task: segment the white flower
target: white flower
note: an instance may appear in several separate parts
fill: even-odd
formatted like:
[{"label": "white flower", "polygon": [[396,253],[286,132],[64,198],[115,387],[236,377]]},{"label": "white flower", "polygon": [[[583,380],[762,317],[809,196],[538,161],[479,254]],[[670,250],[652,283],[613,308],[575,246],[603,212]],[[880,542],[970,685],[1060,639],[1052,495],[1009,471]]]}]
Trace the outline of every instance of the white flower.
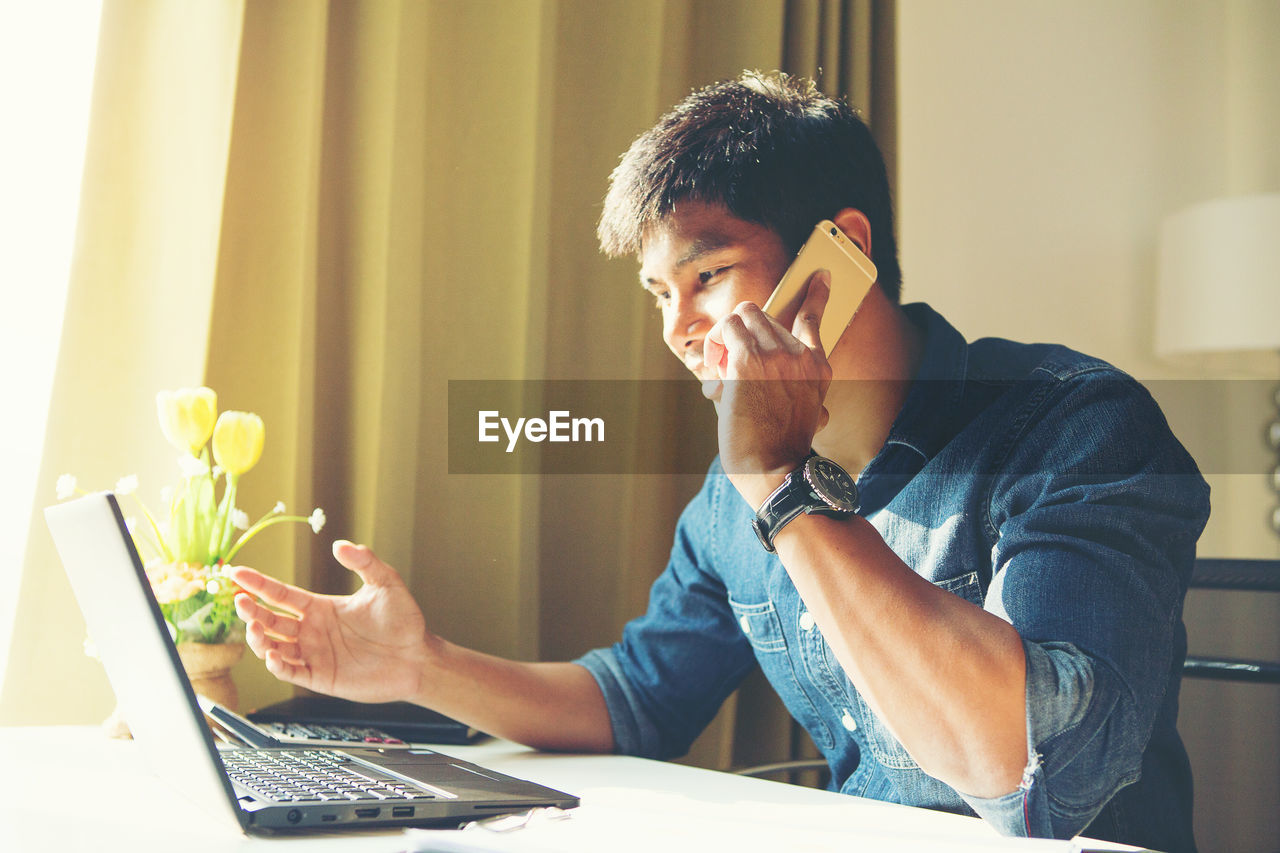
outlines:
[{"label": "white flower", "polygon": [[326,518],[325,514],[321,508],[316,508],[310,516],[308,520],[313,530],[313,533],[318,534],[322,529],[326,522]]},{"label": "white flower", "polygon": [[223,473],[224,469],[220,466],[215,464],[212,469],[212,475],[214,479],[219,478]]},{"label": "white flower", "polygon": [[247,513],[239,509],[234,509],[232,513],[232,523],[235,528],[241,530],[247,530],[249,526],[250,521]]},{"label": "white flower", "polygon": [[273,514],[284,514],[286,511],[286,506],[283,501],[278,501],[273,508],[272,511]]},{"label": "white flower", "polygon": [[136,491],[138,487],[138,477],[135,475],[128,475],[119,479],[116,484],[114,491],[119,496],[126,496]]},{"label": "white flower", "polygon": [[208,470],[205,464],[195,457],[188,454],[183,454],[178,457],[178,464],[181,472],[184,477],[189,478],[206,474]]},{"label": "white flower", "polygon": [[58,479],[56,485],[56,495],[59,500],[63,500],[70,497],[75,494],[77,486],[77,481],[75,476],[70,474],[63,474]]},{"label": "white flower", "polygon": [[220,590],[220,585],[217,580],[210,579],[206,585],[206,591],[211,595],[217,595]]},{"label": "white flower", "polygon": [[131,516],[125,519],[126,528],[131,535],[136,535],[137,519]]},{"label": "white flower", "polygon": [[160,496],[162,505],[166,506],[170,506],[173,496],[173,491],[172,487],[166,486],[161,489]]}]

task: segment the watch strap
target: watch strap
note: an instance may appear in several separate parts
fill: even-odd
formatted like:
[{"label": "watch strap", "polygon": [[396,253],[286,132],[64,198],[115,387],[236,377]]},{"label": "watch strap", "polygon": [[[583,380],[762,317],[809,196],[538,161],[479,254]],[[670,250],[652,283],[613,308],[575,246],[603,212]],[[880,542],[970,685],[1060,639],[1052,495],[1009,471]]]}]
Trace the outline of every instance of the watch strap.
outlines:
[{"label": "watch strap", "polygon": [[[854,491],[854,510],[844,509],[830,504],[809,481],[807,474],[810,461],[819,454],[811,450],[802,463],[785,478],[782,484],[769,495],[756,513],[752,521],[752,527],[765,550],[771,553],[775,552],[773,541],[778,532],[787,524],[802,514],[813,514],[840,519],[850,517],[856,509],[856,487]],[[829,460],[819,458],[819,462],[834,466]],[[843,474],[843,469],[837,469]]]},{"label": "watch strap", "polygon": [[774,553],[773,538],[784,526],[805,511],[806,503],[804,492],[812,492],[804,480],[801,467],[790,473],[784,481],[764,502],[752,522],[752,526],[766,551]]}]

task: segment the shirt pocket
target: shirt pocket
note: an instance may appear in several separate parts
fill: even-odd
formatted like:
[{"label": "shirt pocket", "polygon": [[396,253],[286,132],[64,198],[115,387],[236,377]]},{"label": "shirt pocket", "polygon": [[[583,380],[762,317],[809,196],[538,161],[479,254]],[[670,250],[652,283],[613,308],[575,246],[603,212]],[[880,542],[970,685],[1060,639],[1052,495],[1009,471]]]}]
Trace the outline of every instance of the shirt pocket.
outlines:
[{"label": "shirt pocket", "polygon": [[744,604],[729,598],[729,603],[740,628],[756,651],[766,653],[785,652],[786,644],[782,629],[780,618],[772,601],[755,604]]},{"label": "shirt pocket", "polygon": [[900,770],[917,770],[918,765],[905,748],[893,735],[885,724],[872,711],[861,695],[855,691],[856,702],[861,716],[866,741],[876,761],[883,767]]},{"label": "shirt pocket", "polygon": [[780,617],[772,600],[751,604],[739,602],[730,597],[728,602],[740,628],[749,641],[766,676],[790,713],[809,733],[819,748],[831,748],[834,742],[830,729],[807,691],[814,689],[801,678],[795,662],[788,651]]},{"label": "shirt pocket", "polygon": [[[873,755],[880,764],[888,768],[903,770],[918,770],[918,765],[905,748],[890,731],[887,725],[875,715],[860,694],[855,691],[858,708],[862,715],[867,741]],[[982,605],[982,591],[979,577],[976,571],[953,578],[933,582],[935,586],[959,596],[978,606]]]},{"label": "shirt pocket", "polygon": [[979,576],[977,570],[957,577],[933,582],[935,586],[959,596],[970,602],[979,606],[983,606],[983,593]]}]

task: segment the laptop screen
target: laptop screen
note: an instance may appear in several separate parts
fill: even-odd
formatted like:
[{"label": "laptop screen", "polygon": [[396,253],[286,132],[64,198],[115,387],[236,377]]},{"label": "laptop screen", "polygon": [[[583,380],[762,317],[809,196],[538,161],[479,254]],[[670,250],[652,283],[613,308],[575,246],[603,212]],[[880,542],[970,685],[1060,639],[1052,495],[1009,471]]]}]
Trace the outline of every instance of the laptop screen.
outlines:
[{"label": "laptop screen", "polygon": [[121,707],[121,711],[153,772],[207,810],[213,810],[242,827],[246,824],[194,696],[114,495],[102,492],[46,508],[45,515],[57,549],[86,622]]}]

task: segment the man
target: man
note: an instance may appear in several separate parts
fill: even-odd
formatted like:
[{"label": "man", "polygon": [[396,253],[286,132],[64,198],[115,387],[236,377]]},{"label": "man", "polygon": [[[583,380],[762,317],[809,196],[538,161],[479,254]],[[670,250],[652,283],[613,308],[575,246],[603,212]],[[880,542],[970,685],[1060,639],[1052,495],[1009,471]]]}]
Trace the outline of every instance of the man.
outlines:
[{"label": "man", "polygon": [[[399,577],[364,547],[339,541],[334,556],[365,581],[352,597],[317,596],[242,569],[232,575],[245,589],[288,612],[278,615],[240,595],[250,646],[278,678],[364,702],[407,698],[504,737],[544,748],[624,752],[659,757],[681,755],[748,671],[758,663],[831,764],[834,786],[846,793],[979,815],[1006,834],[1067,837],[1080,833],[1168,850],[1192,850],[1190,768],[1174,725],[1185,638],[1180,615],[1197,539],[1208,516],[1208,489],[1145,390],[1113,367],[1065,348],[988,339],[971,344],[926,305],[898,306],[899,276],[885,168],[870,135],[852,111],[800,79],[750,74],[690,95],[633,144],[613,175],[600,227],[601,246],[612,255],[639,253],[642,281],[662,310],[664,339],[717,403],[720,453],[700,491],[681,517],[669,566],[653,587],[648,613],[628,625],[620,643],[571,663],[517,663],[459,648],[432,634]],[[796,317],[768,318],[762,306],[815,222],[829,217],[877,264],[880,276],[833,353],[823,353],[817,331],[830,287],[826,273],[815,274]],[[807,486],[806,475],[825,479],[825,491]]]}]

